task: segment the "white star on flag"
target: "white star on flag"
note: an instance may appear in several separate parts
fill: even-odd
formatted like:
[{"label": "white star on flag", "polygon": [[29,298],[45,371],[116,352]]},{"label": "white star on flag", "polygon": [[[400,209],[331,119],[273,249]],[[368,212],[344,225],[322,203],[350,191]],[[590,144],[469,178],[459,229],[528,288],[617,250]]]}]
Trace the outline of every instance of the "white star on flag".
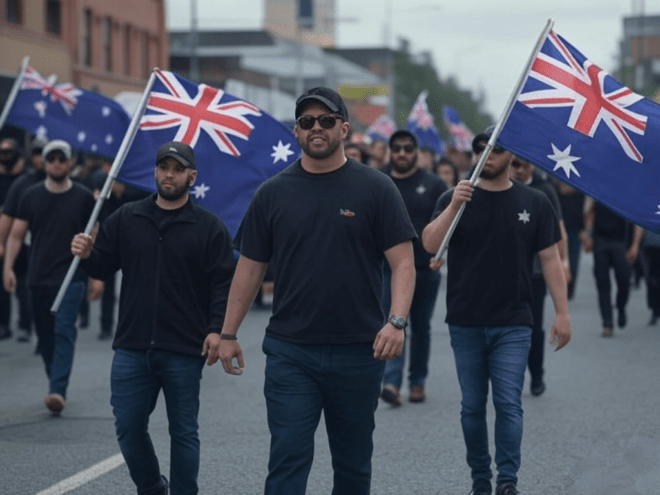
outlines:
[{"label": "white star on flag", "polygon": [[113,142],[113,136],[109,134],[105,136],[105,143],[109,145]]},{"label": "white star on flag", "polygon": [[554,154],[546,156],[556,162],[553,172],[559,168],[563,169],[567,177],[570,178],[570,173],[572,172],[579,177],[581,177],[577,169],[571,163],[581,159],[580,157],[574,157],[570,155],[572,145],[569,144],[565,150],[559,150],[552,142],[551,144]]},{"label": "white star on flag", "polygon": [[108,107],[107,106],[103,106],[102,109],[102,116],[105,117],[109,116],[111,112],[111,109]]},{"label": "white star on flag", "polygon": [[277,146],[272,146],[273,152],[270,156],[273,157],[273,164],[274,164],[281,160],[287,163],[289,155],[295,154],[290,149],[291,143],[284,144],[280,139]]},{"label": "white star on flag", "polygon": [[659,215],[660,215],[660,205],[657,205],[659,211],[658,211],[654,214]]},{"label": "white star on flag", "polygon": [[37,135],[46,136],[47,136],[47,128],[43,125],[42,125],[37,128],[36,133]]},{"label": "white star on flag", "polygon": [[34,103],[34,107],[37,111],[39,114],[40,118],[45,118],[47,107],[46,101],[40,100]]},{"label": "white star on flag", "polygon": [[206,195],[206,194],[210,189],[210,187],[205,185],[203,182],[202,184],[198,186],[194,186],[194,190],[193,193],[196,199],[204,199]]},{"label": "white star on flag", "polygon": [[86,135],[84,131],[80,131],[77,136],[77,138],[79,142],[83,142],[86,138]]},{"label": "white star on flag", "polygon": [[96,152],[98,150],[98,146],[95,144],[94,143],[91,147],[91,151],[94,152]]},{"label": "white star on flag", "polygon": [[519,221],[521,221],[526,224],[526,223],[530,222],[530,213],[525,210],[527,209],[524,209],[522,213],[518,213],[519,219]]}]

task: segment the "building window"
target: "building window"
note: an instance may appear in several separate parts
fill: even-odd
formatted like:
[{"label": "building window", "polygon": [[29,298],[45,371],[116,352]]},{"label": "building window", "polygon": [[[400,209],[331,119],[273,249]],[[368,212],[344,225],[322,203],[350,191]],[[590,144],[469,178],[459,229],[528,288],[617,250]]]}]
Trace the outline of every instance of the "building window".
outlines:
[{"label": "building window", "polygon": [[80,35],[81,36],[80,43],[80,63],[88,67],[92,65],[92,39],[91,35],[92,27],[92,11],[89,9],[85,9],[82,14],[82,19]]},{"label": "building window", "polygon": [[47,0],[46,5],[46,28],[48,33],[59,35],[61,34],[61,0]]},{"label": "building window", "polygon": [[125,25],[123,33],[123,71],[124,75],[130,76],[131,72],[131,33],[131,29],[129,25]]},{"label": "building window", "polygon": [[101,25],[102,53],[103,57],[102,66],[105,70],[110,71],[112,70],[112,22],[110,17],[103,17]]},{"label": "building window", "polygon": [[18,24],[22,24],[22,0],[6,0],[6,20],[11,23]]},{"label": "building window", "polygon": [[149,78],[151,70],[150,64],[149,47],[149,35],[147,31],[142,32],[141,47],[141,56],[142,78]]}]

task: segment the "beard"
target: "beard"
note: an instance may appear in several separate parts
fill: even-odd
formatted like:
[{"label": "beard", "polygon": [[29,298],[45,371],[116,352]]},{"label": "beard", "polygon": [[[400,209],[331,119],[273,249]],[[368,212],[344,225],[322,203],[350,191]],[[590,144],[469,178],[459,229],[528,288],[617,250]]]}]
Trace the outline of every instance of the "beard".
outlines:
[{"label": "beard", "polygon": [[64,183],[68,176],[68,172],[63,172],[65,173],[57,174],[58,175],[49,174],[48,177],[54,182],[59,184]]},{"label": "beard", "polygon": [[483,169],[480,174],[480,178],[483,178],[487,180],[493,180],[499,178],[503,174],[507,172],[508,168],[507,169],[508,164],[506,163],[499,168],[496,168],[492,170]]},{"label": "beard", "polygon": [[187,182],[182,186],[169,191],[164,189],[160,182],[156,180],[157,191],[159,196],[168,201],[174,201],[178,200],[184,196],[188,191],[190,187]]},{"label": "beard", "polygon": [[329,157],[336,152],[342,142],[340,136],[335,139],[329,138],[326,147],[321,149],[311,149],[308,141],[315,136],[310,134],[307,141],[302,141],[301,139],[297,138],[298,143],[303,152],[312,158],[319,160],[321,160]]},{"label": "beard", "polygon": [[400,174],[405,174],[414,168],[417,160],[417,156],[415,155],[409,160],[405,162],[397,162],[393,160],[391,161],[393,170]]}]

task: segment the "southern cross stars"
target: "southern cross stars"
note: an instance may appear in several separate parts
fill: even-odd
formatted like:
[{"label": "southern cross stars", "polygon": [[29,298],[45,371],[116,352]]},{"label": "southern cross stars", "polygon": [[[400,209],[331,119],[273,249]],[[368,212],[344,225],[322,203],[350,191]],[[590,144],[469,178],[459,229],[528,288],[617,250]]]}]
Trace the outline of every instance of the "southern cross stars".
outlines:
[{"label": "southern cross stars", "polygon": [[294,154],[294,152],[290,150],[291,143],[284,144],[280,139],[276,146],[272,146],[273,152],[270,156],[273,157],[273,164],[274,164],[281,160],[286,163],[290,155]]},{"label": "southern cross stars", "polygon": [[194,186],[194,190],[193,193],[196,199],[204,199],[206,195],[206,194],[210,189],[210,187],[205,185],[204,183],[200,184],[202,185]]},{"label": "southern cross stars", "polygon": [[571,148],[570,144],[563,150],[559,150],[552,142],[551,144],[554,154],[546,156],[556,162],[553,172],[559,168],[563,169],[567,177],[570,178],[570,173],[572,172],[579,177],[581,176],[578,171],[574,166],[572,162],[574,162],[581,159],[577,157],[570,156]]}]

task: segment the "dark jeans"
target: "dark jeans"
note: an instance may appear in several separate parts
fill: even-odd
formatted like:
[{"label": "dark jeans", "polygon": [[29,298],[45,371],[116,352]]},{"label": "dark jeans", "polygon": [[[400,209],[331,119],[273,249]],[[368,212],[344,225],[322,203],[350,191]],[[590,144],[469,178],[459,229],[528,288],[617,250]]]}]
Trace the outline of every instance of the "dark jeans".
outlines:
[{"label": "dark jeans", "polygon": [[314,435],[323,412],[331,452],[334,475],[333,495],[368,495],[370,490],[373,443],[372,437],[375,426],[374,414],[377,407],[384,362],[373,358],[372,343],[323,345],[309,345],[293,344],[266,335],[263,342],[263,350],[266,355],[264,394],[266,399],[268,424],[271,435],[269,470],[265,486],[265,495],[305,495],[308,476],[312,465],[314,450]]},{"label": "dark jeans", "polygon": [[454,353],[458,378],[462,394],[461,423],[467,451],[467,460],[474,481],[492,478],[486,415],[486,408],[490,381],[492,387],[495,412],[495,461],[498,469],[497,484],[505,482],[517,482],[517,473],[520,466],[523,425],[523,412],[521,404],[521,397],[530,342],[531,328],[526,326],[484,327],[463,327],[449,324],[449,328],[452,348]]},{"label": "dark jeans", "polygon": [[149,416],[154,409],[161,389],[164,393],[171,440],[170,457],[170,487],[172,495],[190,495],[198,493],[197,478],[199,469],[200,447],[198,431],[199,394],[204,358],[161,350],[137,350],[117,349],[114,355],[111,372],[111,398],[118,442],[132,479],[139,495],[153,495],[163,493],[164,486],[157,458],[148,431]]},{"label": "dark jeans", "polygon": [[533,297],[532,306],[533,322],[531,338],[531,345],[528,358],[528,366],[533,384],[542,381],[544,372],[543,364],[544,360],[545,336],[545,332],[543,328],[544,310],[544,306],[547,290],[545,282],[542,276],[534,276],[532,279],[532,289]]},{"label": "dark jeans", "polygon": [[648,246],[644,248],[646,263],[647,298],[647,304],[654,317],[660,317],[660,247],[652,246]]},{"label": "dark jeans", "polygon": [[104,333],[112,334],[114,329],[114,315],[116,296],[115,296],[117,272],[106,279],[103,293],[101,297],[101,317],[100,315],[101,331]]},{"label": "dark jeans", "polygon": [[568,247],[569,265],[571,273],[571,279],[568,285],[568,299],[573,299],[575,292],[575,288],[577,281],[579,269],[579,265],[582,246],[579,236],[580,229],[576,229],[572,230],[567,230],[567,241]]},{"label": "dark jeans", "polygon": [[616,306],[619,311],[624,310],[627,304],[630,290],[631,266],[625,259],[626,247],[624,242],[605,239],[595,236],[593,248],[594,262],[594,272],[598,294],[598,300],[603,326],[613,328],[613,313],[611,297],[610,269],[613,269],[617,286],[616,301]]},{"label": "dark jeans", "polygon": [[[410,385],[424,385],[428,372],[428,366],[430,350],[430,344],[431,320],[435,306],[440,282],[440,275],[438,271],[418,269],[416,277],[415,288],[409,316],[409,336],[410,342],[409,373],[408,377]],[[386,362],[383,382],[393,384],[400,388],[403,380],[403,372],[406,350],[406,343],[399,356]],[[384,270],[383,304],[384,310],[388,315],[391,302],[391,272],[388,268]]]},{"label": "dark jeans", "polygon": [[66,397],[70,374],[72,369],[77,331],[75,324],[79,306],[83,296],[85,286],[83,282],[71,282],[56,314],[52,315],[50,310],[59,288],[31,288],[31,298],[35,328],[38,338],[38,348],[45,365],[46,372],[50,382],[49,391]]}]

